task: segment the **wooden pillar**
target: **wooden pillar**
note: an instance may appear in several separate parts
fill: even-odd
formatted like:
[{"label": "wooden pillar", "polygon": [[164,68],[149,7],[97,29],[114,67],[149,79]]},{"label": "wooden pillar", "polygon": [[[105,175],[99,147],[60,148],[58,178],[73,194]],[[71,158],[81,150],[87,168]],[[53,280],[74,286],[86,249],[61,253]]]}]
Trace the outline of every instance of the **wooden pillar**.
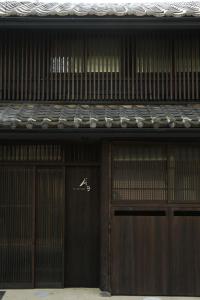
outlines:
[{"label": "wooden pillar", "polygon": [[110,292],[111,289],[110,284],[110,218],[109,209],[110,211],[111,188],[111,144],[108,142],[103,142],[102,146],[102,150],[101,173],[101,242],[100,265],[101,263],[100,272],[100,288],[102,291],[106,291]]}]

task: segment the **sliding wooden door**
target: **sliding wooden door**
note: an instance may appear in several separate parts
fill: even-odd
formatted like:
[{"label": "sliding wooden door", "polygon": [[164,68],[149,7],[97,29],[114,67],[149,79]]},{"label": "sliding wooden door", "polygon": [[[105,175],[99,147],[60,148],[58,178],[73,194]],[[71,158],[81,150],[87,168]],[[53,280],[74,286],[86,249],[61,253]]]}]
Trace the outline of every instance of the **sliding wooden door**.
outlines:
[{"label": "sliding wooden door", "polygon": [[34,249],[33,248],[33,208],[35,188],[34,171],[32,167],[18,166],[0,166],[0,288],[19,287],[32,287],[33,283],[33,277],[32,277]]},{"label": "sliding wooden door", "polygon": [[37,169],[36,178],[37,178],[36,193],[35,222],[36,220],[35,233],[35,287],[63,287],[64,269],[63,265],[64,263],[63,257],[64,245],[64,176],[63,169],[58,167],[42,167]]}]

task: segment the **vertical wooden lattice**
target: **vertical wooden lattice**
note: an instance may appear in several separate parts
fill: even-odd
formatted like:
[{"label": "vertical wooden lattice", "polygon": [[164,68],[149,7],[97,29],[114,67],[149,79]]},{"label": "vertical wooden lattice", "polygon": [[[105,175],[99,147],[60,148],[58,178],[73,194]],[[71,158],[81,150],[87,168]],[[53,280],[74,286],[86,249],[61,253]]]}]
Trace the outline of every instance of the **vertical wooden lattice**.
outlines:
[{"label": "vertical wooden lattice", "polygon": [[133,101],[150,101],[157,100],[161,101],[198,100],[200,96],[199,91],[199,84],[200,64],[199,53],[200,49],[198,32],[194,33],[189,31],[172,33],[166,32],[102,33],[55,31],[30,31],[1,31],[0,36],[1,40],[0,51],[0,100],[61,101],[120,101],[124,102]]},{"label": "vertical wooden lattice", "polygon": [[32,219],[34,195],[34,176],[33,169],[27,167],[11,166],[0,167],[0,285],[2,288],[7,287],[31,287],[32,281],[32,241],[33,243],[32,234]]},{"label": "vertical wooden lattice", "polygon": [[113,169],[112,175],[113,201],[124,201],[128,200],[139,201],[165,201],[167,198],[167,159],[166,154],[163,148],[158,146],[154,146],[136,145],[124,145],[119,146],[114,146],[113,151]]},{"label": "vertical wooden lattice", "polygon": [[35,249],[35,256],[36,260],[35,265],[35,287],[63,287],[63,258],[64,236],[64,202],[63,179],[63,173],[61,169],[57,168],[39,168],[37,171],[36,215],[36,234],[35,238],[36,242]]}]

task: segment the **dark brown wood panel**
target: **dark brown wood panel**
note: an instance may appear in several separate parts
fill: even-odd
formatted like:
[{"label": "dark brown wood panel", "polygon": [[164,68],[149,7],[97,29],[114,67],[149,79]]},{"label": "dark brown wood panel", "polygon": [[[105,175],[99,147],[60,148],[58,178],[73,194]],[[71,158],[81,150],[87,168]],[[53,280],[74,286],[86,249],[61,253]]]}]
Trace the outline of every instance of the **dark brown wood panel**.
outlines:
[{"label": "dark brown wood panel", "polygon": [[98,287],[99,285],[99,238],[100,238],[99,231],[99,218],[100,214],[99,195],[99,169],[95,167],[71,167],[66,170],[66,229],[65,276],[65,286],[70,287]]},{"label": "dark brown wood panel", "polygon": [[63,287],[63,265],[64,229],[64,176],[62,168],[41,167],[37,169],[36,206],[36,218],[35,241],[35,287]]},{"label": "dark brown wood panel", "polygon": [[140,209],[135,208],[134,210],[126,209],[128,210],[120,209],[114,210],[112,220],[111,236],[112,244],[111,252],[112,258],[112,294],[137,295],[167,295],[168,291],[168,220],[165,210],[149,210],[138,208]]},{"label": "dark brown wood panel", "polygon": [[200,296],[200,231],[200,209],[191,208],[185,209],[174,209],[171,222],[171,251],[170,262],[171,268],[170,272],[171,292],[170,290],[171,295],[182,296]]},{"label": "dark brown wood panel", "polygon": [[0,169],[0,288],[19,287],[32,287],[32,259],[33,251],[32,247],[33,239],[33,227],[32,220],[34,196],[34,173],[33,168],[16,166],[1,166]]},{"label": "dark brown wood panel", "polygon": [[114,32],[108,30],[104,33],[91,31],[44,30],[1,30],[0,35],[1,42],[0,49],[0,74],[4,75],[0,77],[0,101],[26,100],[35,101],[86,101],[133,102],[174,101],[199,101],[200,62],[199,57],[200,45],[199,40],[200,32],[188,30],[180,31],[163,31],[153,30],[147,32],[141,31]]}]

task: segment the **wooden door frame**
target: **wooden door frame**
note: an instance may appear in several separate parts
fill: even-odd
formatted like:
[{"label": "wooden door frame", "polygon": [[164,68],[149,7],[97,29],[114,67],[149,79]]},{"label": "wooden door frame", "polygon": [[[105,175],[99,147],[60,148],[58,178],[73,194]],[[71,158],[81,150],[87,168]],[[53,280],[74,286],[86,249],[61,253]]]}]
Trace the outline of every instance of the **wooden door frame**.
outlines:
[{"label": "wooden door frame", "polygon": [[[66,263],[66,256],[65,254],[67,249],[66,236],[67,231],[66,226],[66,216],[67,200],[68,194],[67,196],[66,188],[67,172],[68,168],[96,168],[99,187],[99,191],[100,195],[98,197],[99,205],[100,209],[99,218],[99,236],[100,240],[99,243],[100,247],[99,256],[99,264],[100,268],[99,273],[99,281],[102,281],[101,280],[101,231],[101,182],[101,172],[100,163],[95,163],[87,162],[83,163],[79,162],[77,162],[72,163],[63,163],[64,173],[64,209],[65,211],[64,216],[65,214],[64,221],[64,238],[63,257],[64,257],[63,262],[63,288],[67,288],[66,283],[66,271],[65,267]],[[100,286],[100,282],[99,283]]]}]

